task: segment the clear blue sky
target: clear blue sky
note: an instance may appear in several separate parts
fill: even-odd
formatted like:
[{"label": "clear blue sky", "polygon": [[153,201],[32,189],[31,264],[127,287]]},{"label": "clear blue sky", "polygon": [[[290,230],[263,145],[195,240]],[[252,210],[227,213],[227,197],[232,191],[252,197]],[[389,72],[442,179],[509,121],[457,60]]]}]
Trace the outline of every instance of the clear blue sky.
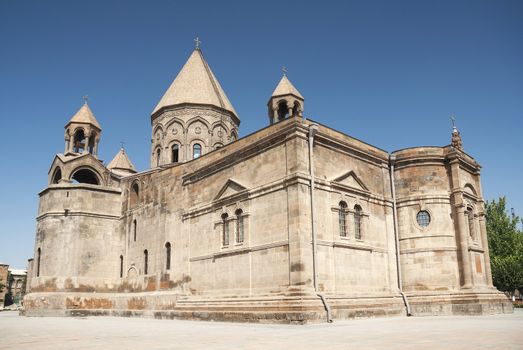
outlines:
[{"label": "clear blue sky", "polygon": [[489,200],[505,194],[508,198],[508,206],[523,214],[522,160],[523,66],[523,2],[499,0],[485,1],[315,1],[46,1],[0,0],[0,165],[0,260],[22,269],[33,252],[38,192],[46,187],[48,170],[55,153],[63,152],[65,124],[81,105],[83,95],[89,95],[91,107],[103,129],[99,156],[108,162],[116,153],[123,138],[128,153],[139,170],[147,169],[150,143],[150,113],[193,49],[196,35],[200,37],[204,54],[241,118],[240,137],[268,125],[266,103],[281,75],[281,67],[286,66],[291,80],[304,96],[306,116],[389,151],[419,145],[447,145],[450,140],[450,116],[455,113],[466,151],[481,163],[484,195]]}]

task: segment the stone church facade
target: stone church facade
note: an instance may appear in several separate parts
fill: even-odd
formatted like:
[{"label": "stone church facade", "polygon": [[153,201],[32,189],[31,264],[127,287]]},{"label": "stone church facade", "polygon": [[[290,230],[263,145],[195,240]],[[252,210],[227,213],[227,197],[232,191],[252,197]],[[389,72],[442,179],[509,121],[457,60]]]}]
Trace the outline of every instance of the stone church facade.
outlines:
[{"label": "stone church facade", "polygon": [[511,302],[492,286],[479,164],[463,150],[459,133],[454,127],[451,145],[440,147],[415,147],[390,153],[303,117],[304,98],[284,74],[268,102],[269,126],[238,140],[239,117],[204,58],[197,47],[152,113],[151,168],[138,173],[123,148],[107,166],[97,156],[102,129],[88,105],[84,104],[65,126],[65,151],[56,155],[49,170],[48,187],[41,191],[33,259],[29,260],[28,293],[25,298],[25,315],[114,315],[242,321],[299,323],[366,316],[397,315],[474,314],[512,312]]}]

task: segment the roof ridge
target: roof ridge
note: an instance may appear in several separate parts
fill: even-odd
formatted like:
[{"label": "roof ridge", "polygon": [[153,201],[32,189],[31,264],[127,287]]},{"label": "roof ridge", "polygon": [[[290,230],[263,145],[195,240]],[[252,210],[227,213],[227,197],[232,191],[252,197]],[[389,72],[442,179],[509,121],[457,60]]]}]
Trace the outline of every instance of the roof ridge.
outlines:
[{"label": "roof ridge", "polygon": [[198,53],[199,53],[204,64],[204,67],[210,80],[213,87],[214,91],[217,96],[220,103],[220,107],[224,108],[226,106],[225,105],[221,96],[221,94],[217,87],[217,86],[214,75],[210,69],[210,68],[204,57],[202,51],[201,53],[201,49],[197,49]]}]

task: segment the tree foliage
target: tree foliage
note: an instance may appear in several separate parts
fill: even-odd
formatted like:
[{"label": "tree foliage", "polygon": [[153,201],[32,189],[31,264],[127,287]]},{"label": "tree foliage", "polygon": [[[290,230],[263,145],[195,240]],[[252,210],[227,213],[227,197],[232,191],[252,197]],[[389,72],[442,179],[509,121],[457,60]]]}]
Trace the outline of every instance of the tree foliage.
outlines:
[{"label": "tree foliage", "polygon": [[486,202],[486,221],[489,247],[490,252],[492,276],[494,285],[501,291],[513,293],[515,289],[523,288],[523,233],[517,229],[520,218],[516,216],[511,216],[507,213],[505,197],[500,197],[498,201],[494,200]]}]

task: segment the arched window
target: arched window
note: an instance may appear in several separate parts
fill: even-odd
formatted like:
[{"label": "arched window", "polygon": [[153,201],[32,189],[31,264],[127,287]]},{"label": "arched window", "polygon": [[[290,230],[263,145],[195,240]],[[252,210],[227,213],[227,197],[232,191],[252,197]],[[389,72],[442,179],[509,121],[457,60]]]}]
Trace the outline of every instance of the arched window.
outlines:
[{"label": "arched window", "polygon": [[301,110],[300,103],[297,101],[294,102],[293,111],[293,116],[299,116],[301,112]]},{"label": "arched window", "polygon": [[137,223],[136,219],[134,220],[133,221],[132,227],[133,235],[133,241],[136,242],[137,236]]},{"label": "arched window", "polygon": [[62,177],[61,168],[59,167],[57,167],[54,172],[52,180],[52,184],[58,184],[60,181]]},{"label": "arched window", "polygon": [[120,278],[124,277],[123,276],[123,255],[120,255]]},{"label": "arched window", "polygon": [[476,239],[475,228],[474,221],[474,217],[473,208],[471,207],[467,207],[466,214],[468,219],[469,233],[469,234],[472,239]]},{"label": "arched window", "polygon": [[236,242],[241,244],[244,240],[244,220],[243,213],[242,209],[237,209],[235,213],[236,215]]},{"label": "arched window", "polygon": [[144,251],[144,274],[147,275],[148,273],[148,252],[146,248]]},{"label": "arched window", "polygon": [[161,154],[161,149],[159,148],[157,148],[156,153],[156,165],[157,167],[160,166]]},{"label": "arched window", "polygon": [[37,261],[36,272],[36,276],[39,277],[40,275],[40,271],[41,255],[41,248],[38,248],[37,251]]},{"label": "arched window", "polygon": [[221,215],[222,221],[222,245],[224,246],[228,246],[229,244],[229,232],[228,215],[229,214],[225,213]]},{"label": "arched window", "polygon": [[202,152],[201,145],[199,143],[195,143],[193,146],[193,159],[199,158],[201,156]]},{"label": "arched window", "polygon": [[130,201],[130,206],[133,207],[139,203],[139,187],[138,183],[135,182],[132,186],[131,188]]},{"label": "arched window", "polygon": [[171,151],[172,155],[172,162],[175,163],[179,162],[179,146],[178,144],[174,144],[172,147]]},{"label": "arched window", "polygon": [[362,234],[361,229],[361,225],[362,209],[359,205],[355,205],[354,210],[354,227],[355,239],[361,239]]},{"label": "arched window", "polygon": [[338,212],[339,226],[339,230],[340,236],[345,237],[347,236],[347,224],[346,220],[347,210],[347,205],[345,202],[341,201],[339,204]]},{"label": "arched window", "polygon": [[81,169],[77,171],[76,171],[71,178],[73,181],[73,183],[82,183],[98,185],[100,184],[98,177],[94,172],[88,169]]},{"label": "arched window", "polygon": [[82,153],[85,149],[86,148],[85,141],[85,137],[84,130],[82,129],[77,129],[75,132],[73,139],[73,149],[75,153]]},{"label": "arched window", "polygon": [[277,109],[278,119],[276,120],[280,121],[283,120],[287,117],[289,116],[289,108],[286,101],[280,101],[278,105],[278,111]]},{"label": "arched window", "polygon": [[89,153],[94,154],[95,146],[95,141],[97,136],[96,133],[92,132],[90,137],[89,140],[89,144],[87,145],[87,149]]}]

